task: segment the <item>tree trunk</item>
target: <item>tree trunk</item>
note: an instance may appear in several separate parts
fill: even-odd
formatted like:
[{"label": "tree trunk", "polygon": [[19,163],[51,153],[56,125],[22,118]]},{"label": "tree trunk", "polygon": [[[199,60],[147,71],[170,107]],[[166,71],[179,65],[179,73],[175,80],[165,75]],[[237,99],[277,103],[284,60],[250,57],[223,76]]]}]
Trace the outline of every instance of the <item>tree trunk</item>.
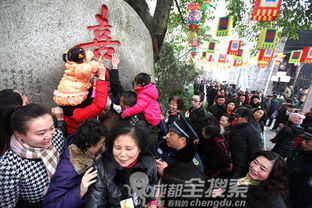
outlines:
[{"label": "tree trunk", "polygon": [[154,62],[157,62],[159,59],[159,55],[160,51],[167,29],[167,24],[172,4],[173,4],[173,0],[157,0],[155,11],[153,16],[152,17],[149,11],[149,8],[145,0],[123,0],[125,1],[136,11],[146,26],[149,31],[151,35],[154,55]]}]

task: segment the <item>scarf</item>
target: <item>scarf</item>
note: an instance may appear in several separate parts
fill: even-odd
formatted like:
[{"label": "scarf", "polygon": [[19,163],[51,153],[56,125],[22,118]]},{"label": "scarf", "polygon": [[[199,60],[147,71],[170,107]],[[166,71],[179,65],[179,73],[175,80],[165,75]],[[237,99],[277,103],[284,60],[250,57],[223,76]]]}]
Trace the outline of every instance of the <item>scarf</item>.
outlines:
[{"label": "scarf", "polygon": [[35,148],[31,147],[25,143],[16,139],[14,135],[12,135],[10,142],[10,146],[13,152],[19,156],[29,159],[41,159],[43,162],[45,166],[48,176],[49,181],[55,172],[57,165],[59,161],[59,153],[56,148],[52,145],[47,148]]},{"label": "scarf", "polygon": [[237,184],[240,185],[258,185],[259,183],[259,182],[252,179],[249,175],[248,173],[246,176],[246,177],[238,179]]}]

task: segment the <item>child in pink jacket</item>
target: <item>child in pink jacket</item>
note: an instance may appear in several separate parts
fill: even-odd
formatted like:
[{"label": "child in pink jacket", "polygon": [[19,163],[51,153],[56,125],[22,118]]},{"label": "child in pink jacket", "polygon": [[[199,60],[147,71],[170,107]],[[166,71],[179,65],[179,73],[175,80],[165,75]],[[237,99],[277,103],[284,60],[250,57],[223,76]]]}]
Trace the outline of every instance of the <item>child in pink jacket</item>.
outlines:
[{"label": "child in pink jacket", "polygon": [[151,79],[149,75],[145,73],[139,73],[134,79],[134,89],[136,90],[137,94],[137,100],[135,105],[124,110],[122,114],[122,117],[128,117],[143,112],[145,118],[148,123],[155,126],[159,124],[161,119],[161,113],[160,106],[157,100],[158,98],[158,91],[155,85],[151,83]]}]

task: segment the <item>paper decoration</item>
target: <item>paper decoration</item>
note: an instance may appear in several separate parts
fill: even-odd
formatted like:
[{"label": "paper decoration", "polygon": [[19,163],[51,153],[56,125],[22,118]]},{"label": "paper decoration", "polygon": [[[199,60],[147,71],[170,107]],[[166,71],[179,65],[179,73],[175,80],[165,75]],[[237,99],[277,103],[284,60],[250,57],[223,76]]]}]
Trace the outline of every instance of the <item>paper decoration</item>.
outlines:
[{"label": "paper decoration", "polygon": [[293,63],[295,64],[300,63],[300,59],[302,55],[302,51],[292,51],[289,59],[288,63]]},{"label": "paper decoration", "polygon": [[193,2],[188,5],[190,11],[200,11],[200,5],[202,4],[198,3],[193,3]]},{"label": "paper decoration", "polygon": [[202,55],[202,59],[206,59],[206,52],[203,52]]},{"label": "paper decoration", "polygon": [[226,54],[220,54],[219,56],[218,63],[225,63],[226,61]]},{"label": "paper decoration", "polygon": [[239,51],[241,43],[241,41],[239,40],[230,40],[227,52],[227,54],[232,55],[237,55]]},{"label": "paper decoration", "polygon": [[199,26],[196,24],[189,24],[188,27],[188,31],[190,31],[196,33],[199,31]]},{"label": "paper decoration", "polygon": [[263,68],[268,67],[268,62],[262,61],[258,61],[258,67]]},{"label": "paper decoration", "polygon": [[301,57],[300,62],[305,63],[312,63],[312,47],[305,47],[302,53]]},{"label": "paper decoration", "polygon": [[234,56],[234,60],[242,60],[243,56],[243,51],[241,48],[239,51],[238,49],[238,54]]},{"label": "paper decoration", "polygon": [[223,17],[220,17],[218,23],[216,36],[219,37],[227,36],[230,35],[232,29],[233,21],[233,16],[227,16]]},{"label": "paper decoration", "polygon": [[282,61],[283,63],[283,60],[286,55],[285,55],[281,53],[277,54],[277,56],[275,62],[277,64],[281,63]]},{"label": "paper decoration", "polygon": [[207,59],[208,62],[213,62],[213,54],[212,56],[211,53]]},{"label": "paper decoration", "polygon": [[233,66],[236,67],[242,66],[242,60],[234,60],[234,62]]},{"label": "paper decoration", "polygon": [[200,11],[192,11],[189,13],[188,20],[188,24],[199,24],[201,20],[201,18],[202,16]]},{"label": "paper decoration", "polygon": [[200,10],[202,11],[206,11],[209,10],[209,9],[211,6],[210,2],[212,1],[209,0],[204,0],[200,6]]},{"label": "paper decoration", "polygon": [[275,48],[276,45],[278,32],[277,29],[271,28],[262,28],[261,31],[257,47],[260,49],[271,49]]},{"label": "paper decoration", "polygon": [[207,53],[214,53],[215,49],[215,42],[209,42],[208,45]]},{"label": "paper decoration", "polygon": [[259,54],[258,61],[262,61],[271,62],[273,58],[273,56],[275,49],[261,49]]},{"label": "paper decoration", "polygon": [[279,14],[282,1],[283,0],[256,0],[254,8],[252,13],[251,20],[258,21],[274,21],[277,17]]}]

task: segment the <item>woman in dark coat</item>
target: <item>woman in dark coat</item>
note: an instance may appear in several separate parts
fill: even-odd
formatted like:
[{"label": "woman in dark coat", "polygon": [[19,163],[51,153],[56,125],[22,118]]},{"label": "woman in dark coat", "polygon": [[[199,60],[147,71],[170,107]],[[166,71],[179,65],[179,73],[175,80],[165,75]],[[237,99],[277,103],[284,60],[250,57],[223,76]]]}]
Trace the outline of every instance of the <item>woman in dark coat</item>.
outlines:
[{"label": "woman in dark coat", "polygon": [[112,129],[107,141],[108,150],[104,153],[102,158],[96,162],[95,167],[98,173],[98,177],[96,182],[90,190],[88,194],[89,198],[85,207],[95,208],[96,207],[120,207],[120,204],[129,206],[142,207],[156,207],[156,201],[154,196],[149,192],[150,188],[156,184],[157,180],[157,172],[155,158],[146,151],[148,147],[145,143],[147,139],[143,131],[137,127],[128,125],[122,126],[118,125]]},{"label": "woman in dark coat", "polygon": [[198,153],[203,162],[204,166],[204,172],[208,178],[229,178],[232,170],[232,166],[231,157],[228,145],[224,138],[220,133],[220,128],[217,124],[211,123],[207,123],[202,130],[202,136],[200,139],[198,146]]},{"label": "woman in dark coat", "polygon": [[53,177],[43,204],[45,208],[54,208],[69,207],[74,208],[83,207],[88,198],[85,195],[90,185],[95,183],[97,174],[92,167],[96,159],[100,157],[104,145],[104,141],[107,135],[107,131],[102,126],[101,122],[95,119],[88,119],[79,126],[75,135],[67,139],[67,145],[62,156],[61,160],[58,165],[55,175]]},{"label": "woman in dark coat", "polygon": [[[213,197],[220,196],[221,193],[226,196],[228,201],[232,201],[232,204],[239,204],[238,208],[239,207],[250,208],[286,208],[285,201],[288,193],[287,174],[287,167],[285,162],[282,157],[275,153],[271,151],[260,151],[256,152],[250,164],[246,177],[238,179],[237,182],[233,183],[228,192],[224,192],[222,189],[218,189],[214,190],[212,195]],[[234,193],[235,191],[240,190],[240,193]],[[222,197],[221,200],[225,200]]]}]

